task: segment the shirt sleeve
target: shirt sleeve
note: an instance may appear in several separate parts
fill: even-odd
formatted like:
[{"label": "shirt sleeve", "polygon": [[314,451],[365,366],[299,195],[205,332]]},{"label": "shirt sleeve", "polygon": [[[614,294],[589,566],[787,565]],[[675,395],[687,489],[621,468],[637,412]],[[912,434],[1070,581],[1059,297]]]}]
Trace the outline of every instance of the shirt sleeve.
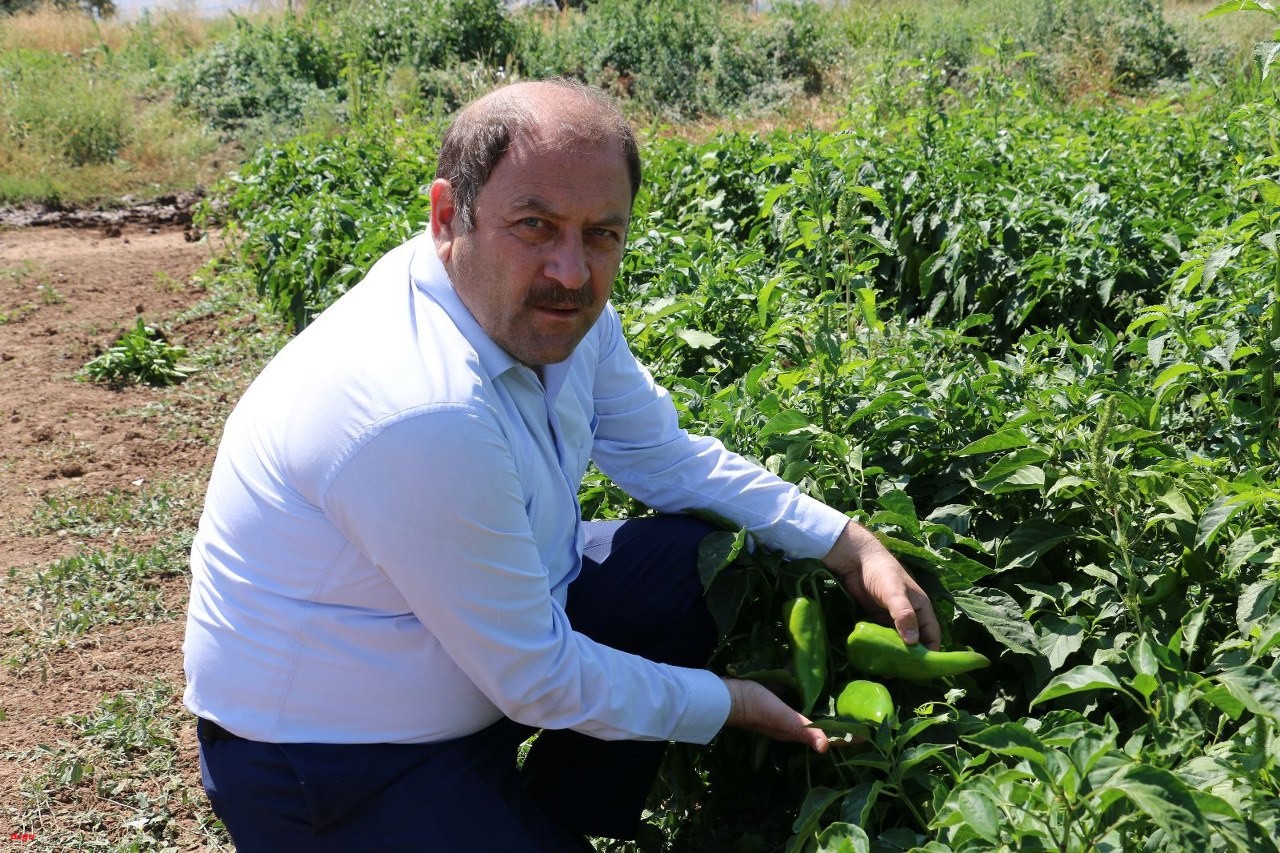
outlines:
[{"label": "shirt sleeve", "polygon": [[505,715],[519,722],[543,728],[572,729],[604,739],[675,740],[705,743],[721,728],[729,712],[729,696],[723,683],[710,672],[658,664],[599,644],[573,631],[560,603],[554,599],[532,535],[515,463],[496,417],[479,407],[460,405],[416,413],[381,429],[344,464],[325,493],[325,512],[339,529],[401,592],[415,615],[472,683]]},{"label": "shirt sleeve", "polygon": [[648,371],[637,362],[623,338],[617,313],[610,307],[604,331],[594,393],[598,422],[593,445],[593,459],[603,472],[633,497],[662,512],[708,510],[747,529],[764,544],[796,558],[821,558],[829,552],[849,519],[842,513],[806,495],[796,487],[728,449],[718,439],[692,435],[678,426],[678,415],[668,393],[654,383]]}]

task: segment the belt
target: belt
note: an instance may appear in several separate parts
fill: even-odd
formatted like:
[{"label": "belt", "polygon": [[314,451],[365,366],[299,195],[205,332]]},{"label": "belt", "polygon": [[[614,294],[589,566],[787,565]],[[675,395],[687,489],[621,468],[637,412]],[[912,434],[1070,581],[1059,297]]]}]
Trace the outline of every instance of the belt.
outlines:
[{"label": "belt", "polygon": [[206,741],[225,740],[245,740],[240,736],[235,734],[227,730],[215,722],[207,719],[197,717],[197,733],[199,738]]}]

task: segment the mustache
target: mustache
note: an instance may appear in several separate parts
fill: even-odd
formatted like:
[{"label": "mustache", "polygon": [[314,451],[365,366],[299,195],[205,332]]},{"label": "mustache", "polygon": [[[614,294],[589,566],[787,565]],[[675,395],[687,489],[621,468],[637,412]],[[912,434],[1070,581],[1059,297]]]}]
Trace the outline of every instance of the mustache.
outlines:
[{"label": "mustache", "polygon": [[589,288],[571,289],[552,284],[539,287],[528,294],[524,302],[526,307],[551,309],[555,310],[589,308],[595,303]]}]

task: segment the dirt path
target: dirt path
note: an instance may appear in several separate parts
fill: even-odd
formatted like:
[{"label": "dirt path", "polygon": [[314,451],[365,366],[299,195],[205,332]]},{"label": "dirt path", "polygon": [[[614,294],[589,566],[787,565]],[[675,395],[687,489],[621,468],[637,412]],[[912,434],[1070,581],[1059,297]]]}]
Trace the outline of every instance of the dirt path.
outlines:
[{"label": "dirt path", "polygon": [[[0,653],[0,849],[78,849],[89,838],[115,843],[139,828],[137,815],[163,814],[174,826],[145,831],[180,849],[210,849],[198,799],[183,806],[195,782],[193,736],[176,710],[181,688],[181,616],[187,583],[177,567],[126,592],[148,602],[148,619],[106,621],[32,655],[29,650],[50,616],[30,584],[52,564],[80,554],[163,552],[175,560],[194,521],[227,398],[207,381],[164,389],[138,387],[116,390],[76,380],[77,371],[141,316],[195,352],[218,337],[217,319],[191,310],[208,296],[192,275],[210,258],[209,242],[191,240],[181,227],[126,224],[108,229],[35,228],[0,230]],[[68,721],[102,714],[103,699],[123,692],[153,697],[152,714],[119,715],[118,729],[130,725],[178,748],[169,777],[128,781],[135,747],[118,732],[91,730]],[[165,511],[151,527],[138,509],[156,506]],[[138,755],[154,755],[141,743]]]}]

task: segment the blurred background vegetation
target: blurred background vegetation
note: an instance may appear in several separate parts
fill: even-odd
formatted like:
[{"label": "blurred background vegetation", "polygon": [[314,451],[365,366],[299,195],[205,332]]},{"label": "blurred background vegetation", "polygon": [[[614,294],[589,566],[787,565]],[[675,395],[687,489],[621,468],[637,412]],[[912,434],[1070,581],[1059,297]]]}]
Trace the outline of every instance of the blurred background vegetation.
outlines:
[{"label": "blurred background vegetation", "polygon": [[637,124],[688,135],[730,124],[753,129],[832,125],[848,114],[850,104],[917,87],[920,63],[935,70],[944,88],[959,93],[982,86],[994,64],[1014,69],[1045,98],[1066,104],[1089,99],[1146,99],[1248,76],[1249,51],[1262,35],[1262,21],[1245,15],[1200,20],[1212,3],[1146,0],[869,0],[832,3],[778,2],[765,9],[744,0],[600,0],[510,9],[499,0],[312,0],[206,19],[190,10],[160,10],[122,21],[109,0],[0,0],[0,202],[99,203],[207,185],[266,144],[309,133],[333,136],[372,122],[429,122],[504,80],[561,74],[577,77],[616,92]]}]

